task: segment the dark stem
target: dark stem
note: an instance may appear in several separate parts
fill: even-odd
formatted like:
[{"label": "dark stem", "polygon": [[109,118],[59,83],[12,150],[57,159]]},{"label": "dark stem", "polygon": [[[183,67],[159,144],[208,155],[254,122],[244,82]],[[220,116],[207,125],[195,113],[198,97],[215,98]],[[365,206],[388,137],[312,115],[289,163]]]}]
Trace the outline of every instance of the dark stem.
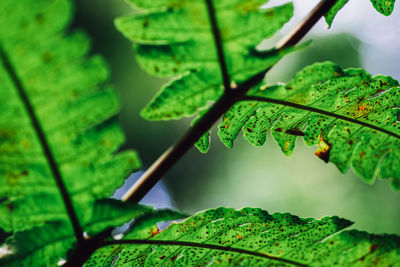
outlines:
[{"label": "dark stem", "polygon": [[281,100],[268,98],[264,97],[254,96],[245,96],[241,101],[254,101],[271,103],[286,106],[304,110],[324,115],[356,124],[381,132],[393,137],[400,139],[400,135],[387,130],[368,123],[357,120],[358,119],[351,118],[331,112],[315,108]]},{"label": "dark stem", "polygon": [[188,132],[180,139],[180,141],[166,151],[140,178],[123,196],[121,199],[124,201],[128,201],[139,202],[161,178],[193,145],[232,105],[240,99],[240,95],[238,91],[230,91],[230,94],[224,94],[196,124],[194,127],[190,128]]},{"label": "dark stem", "polygon": [[309,265],[307,265],[290,260],[274,256],[259,252],[246,250],[237,248],[233,248],[228,246],[227,247],[216,245],[200,243],[180,241],[151,240],[117,240],[113,241],[108,241],[104,242],[103,246],[116,245],[126,244],[139,245],[155,245],[178,246],[182,246],[208,249],[224,251],[238,253],[258,257],[280,262],[282,263],[305,267]]},{"label": "dark stem", "polygon": [[279,48],[296,45],[311,29],[319,20],[323,16],[330,10],[337,1],[338,0],[321,0],[318,4],[308,15],[305,19],[294,28],[293,29],[290,34],[287,35],[286,38],[283,38],[278,42],[276,47]]},{"label": "dark stem", "polygon": [[[302,22],[297,25],[290,33],[279,41],[276,46],[276,49],[281,49],[292,46],[296,45],[309,31],[319,20],[323,16],[328,12],[337,1],[338,0],[322,0],[305,18]],[[251,88],[255,86],[261,82],[264,78],[266,74],[270,69],[269,67],[268,69],[264,70],[253,76],[240,85],[240,88],[236,89],[245,91],[243,95]]]},{"label": "dark stem", "polygon": [[216,16],[216,12],[213,5],[213,0],[206,0],[207,7],[211,25],[213,35],[217,52],[219,63],[223,80],[224,90],[226,91],[231,90],[230,79],[227,67],[223,48],[223,44],[220,32],[218,25]]},{"label": "dark stem", "polygon": [[5,68],[10,76],[13,83],[25,107],[28,114],[33,127],[36,133],[42,148],[51,172],[54,178],[58,188],[61,194],[65,207],[71,221],[78,244],[84,242],[83,236],[83,232],[79,223],[79,221],[73,206],[72,201],[64,184],[62,180],[62,177],[55,159],[53,155],[40,123],[35,113],[32,103],[31,103],[23,85],[16,72],[10,60],[1,46],[0,47],[0,57],[3,64]]},{"label": "dark stem", "polygon": [[[265,75],[270,69],[270,67],[240,84],[236,90],[225,91],[223,95],[197,123],[192,127],[188,131],[175,145],[167,150],[141,177],[124,195],[122,198],[123,201],[139,202],[163,176],[193,145],[201,136],[209,130],[212,126],[221,116],[247,93],[247,91],[256,85],[264,79]],[[299,25],[293,32],[279,42],[278,49],[296,45],[326,12],[335,4],[337,0],[322,0]]]}]

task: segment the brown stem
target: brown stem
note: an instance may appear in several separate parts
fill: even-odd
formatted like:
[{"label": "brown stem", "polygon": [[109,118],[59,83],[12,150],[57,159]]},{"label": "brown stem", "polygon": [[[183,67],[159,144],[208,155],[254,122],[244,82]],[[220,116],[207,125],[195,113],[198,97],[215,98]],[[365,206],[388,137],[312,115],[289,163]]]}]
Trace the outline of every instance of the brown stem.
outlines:
[{"label": "brown stem", "polygon": [[[236,90],[225,91],[223,95],[197,123],[192,127],[188,131],[175,145],[170,148],[157,160],[153,164],[129,190],[123,195],[122,200],[125,201],[139,202],[163,176],[170,168],[175,165],[178,161],[193,145],[203,134],[209,130],[212,126],[221,116],[247,93],[247,91],[262,81],[266,74],[270,69],[270,67],[240,84]],[[285,37],[278,43],[277,48],[279,49],[295,45],[300,41],[317,22],[338,0],[322,0],[296,28],[292,33]]]},{"label": "brown stem", "polygon": [[188,132],[180,139],[180,141],[166,151],[140,178],[123,196],[121,199],[124,201],[128,201],[139,202],[151,189],[172,166],[184,155],[203,134],[225,113],[233,104],[239,100],[241,96],[240,91],[235,91],[227,91],[195,125],[196,126],[190,128]]}]

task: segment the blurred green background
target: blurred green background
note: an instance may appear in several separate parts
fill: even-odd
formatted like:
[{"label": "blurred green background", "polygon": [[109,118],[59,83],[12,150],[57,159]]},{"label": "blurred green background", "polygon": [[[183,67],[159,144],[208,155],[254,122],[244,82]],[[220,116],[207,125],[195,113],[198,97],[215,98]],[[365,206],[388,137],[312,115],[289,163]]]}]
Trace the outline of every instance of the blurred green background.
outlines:
[{"label": "blurred green background", "polygon": [[[355,221],[355,228],[376,233],[400,233],[400,193],[393,192],[386,181],[377,180],[373,186],[367,185],[350,171],[344,176],[331,164],[326,164],[312,154],[315,148],[306,147],[300,139],[294,154],[289,158],[285,157],[270,137],[263,148],[257,148],[250,145],[240,137],[232,150],[224,147],[218,139],[214,128],[210,153],[204,155],[193,149],[171,170],[163,180],[176,207],[183,211],[193,213],[203,209],[221,206],[228,206],[238,208],[246,206],[259,207],[271,212],[288,212],[304,217],[319,218],[330,215],[337,215]],[[151,98],[165,81],[151,76],[142,71],[136,63],[130,42],[114,29],[113,18],[133,11],[123,0],[76,0],[76,15],[73,26],[85,29],[92,36],[94,53],[100,53],[108,60],[112,73],[112,82],[119,90],[123,104],[120,120],[127,136],[126,148],[133,148],[139,152],[145,169],[166,149],[177,140],[189,126],[190,120],[163,122],[147,122],[139,116],[140,110]],[[300,52],[290,55],[279,63],[267,77],[271,81],[287,81],[301,68],[316,61],[331,60],[344,67],[363,67],[374,74],[380,73],[390,75],[398,79],[400,75],[399,61],[400,53],[395,54],[396,46],[400,41],[400,35],[394,26],[400,24],[398,7],[390,18],[384,17],[373,10],[368,1],[361,1],[354,0],[354,4],[348,5],[334,23],[332,30],[327,31],[323,21],[318,24],[308,37],[314,40],[312,46]],[[294,25],[318,2],[297,0],[295,4],[295,16],[282,32],[286,32]],[[269,45],[278,38],[264,44]],[[286,1],[273,1],[274,4]]]}]

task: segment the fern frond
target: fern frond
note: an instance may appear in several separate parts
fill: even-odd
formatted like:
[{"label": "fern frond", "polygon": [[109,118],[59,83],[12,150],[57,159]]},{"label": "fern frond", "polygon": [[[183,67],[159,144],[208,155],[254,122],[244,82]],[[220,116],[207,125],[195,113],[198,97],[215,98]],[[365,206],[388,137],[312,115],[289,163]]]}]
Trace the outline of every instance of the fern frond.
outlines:
[{"label": "fern frond", "polygon": [[[1,205],[0,226],[7,231],[14,231],[26,229],[43,224],[51,220],[68,219],[49,161],[53,160],[79,213],[90,212],[89,206],[98,199],[109,197],[113,192],[133,170],[138,168],[139,162],[137,155],[131,151],[114,154],[125,139],[114,117],[121,107],[114,90],[105,84],[108,78],[108,71],[104,61],[100,56],[87,57],[89,40],[83,32],[65,33],[71,16],[71,2],[66,0],[29,0],[19,1],[7,0],[1,1],[0,32],[1,59],[0,74],[0,93],[2,101],[0,107],[0,191]],[[46,153],[44,145],[49,147],[50,152]]]},{"label": "fern frond", "polygon": [[257,146],[263,145],[269,130],[284,153],[289,156],[293,151],[297,137],[302,136],[307,145],[318,145],[317,155],[326,162],[330,161],[336,165],[342,173],[346,172],[350,166],[368,183],[372,183],[377,175],[385,179],[390,179],[394,189],[400,189],[400,166],[397,159],[400,155],[400,120],[399,115],[400,89],[399,82],[390,77],[380,75],[373,77],[361,69],[351,69],[343,70],[338,66],[329,62],[313,64],[301,70],[291,82],[286,85],[268,86],[264,85],[260,86],[258,91],[251,92],[243,102],[238,103],[224,115],[223,121],[219,127],[219,135],[224,144],[231,148],[240,130],[243,129],[245,138],[251,143]]},{"label": "fern frond", "polygon": [[157,266],[161,265],[176,266],[322,266],[347,266],[370,265],[393,266],[400,261],[400,237],[392,235],[374,235],[354,230],[343,230],[353,223],[337,217],[326,217],[320,220],[311,219],[302,219],[294,215],[276,213],[271,215],[260,209],[245,208],[241,210],[220,208],[202,212],[180,223],[173,224],[165,230],[142,239],[135,239],[135,235],[127,236],[125,240],[110,242],[94,254],[85,266]]},{"label": "fern frond", "polygon": [[[12,254],[2,258],[0,255],[0,264],[8,266],[54,266],[58,263],[68,259],[69,250],[73,247],[76,241],[73,234],[73,230],[70,224],[65,221],[53,221],[41,226],[35,227],[25,231],[18,232],[8,239],[5,245]],[[179,219],[187,217],[179,213],[168,210],[154,210],[149,207],[137,205],[130,203],[123,203],[116,200],[109,199],[97,201],[94,205],[94,208],[91,214],[86,214],[86,218],[82,220],[83,227],[89,237],[111,227],[120,226],[134,218],[139,222],[142,220],[151,217],[153,224],[162,221],[167,221]],[[139,228],[132,232],[139,234],[141,231],[147,233],[148,227],[144,230]]]},{"label": "fern frond", "polygon": [[115,118],[121,106],[114,89],[107,84],[109,73],[104,60],[98,56],[88,56],[89,41],[86,35],[79,31],[67,33],[72,7],[70,0],[0,0],[0,217],[0,229],[12,234],[6,242],[10,253],[0,254],[0,265],[15,266],[55,266],[59,258],[66,255],[76,242],[83,242],[83,231],[91,236],[149,213],[154,213],[154,209],[108,199],[129,174],[140,166],[138,157],[134,151],[117,152],[125,138]]},{"label": "fern frond", "polygon": [[[213,101],[217,100],[223,92],[223,83],[213,36],[205,2],[201,0],[189,1],[182,0],[174,1],[148,1],[130,0],[134,7],[140,10],[135,13],[116,19],[116,27],[129,39],[136,44],[134,46],[139,64],[148,72],[155,75],[176,77],[166,85],[160,91],[142,111],[142,116],[150,120],[163,120],[178,119],[184,116],[192,116]],[[274,64],[282,56],[283,52],[276,54],[264,54],[255,52],[255,47],[264,39],[272,36],[292,17],[293,7],[291,3],[271,8],[264,9],[260,8],[267,0],[222,0],[214,3],[228,70],[231,80],[238,83],[263,70]]]}]

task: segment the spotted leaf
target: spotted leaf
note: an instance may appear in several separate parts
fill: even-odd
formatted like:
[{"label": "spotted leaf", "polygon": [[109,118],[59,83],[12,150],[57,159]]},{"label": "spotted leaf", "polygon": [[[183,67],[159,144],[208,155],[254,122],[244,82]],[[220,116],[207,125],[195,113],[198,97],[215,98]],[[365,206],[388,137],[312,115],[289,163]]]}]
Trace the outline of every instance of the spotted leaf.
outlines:
[{"label": "spotted leaf", "polygon": [[385,179],[390,179],[394,189],[400,190],[400,166],[397,161],[400,156],[400,87],[398,82],[390,77],[380,75],[372,76],[361,69],[342,69],[333,63],[325,62],[309,66],[300,71],[292,81],[285,85],[279,85],[273,86],[261,85],[258,91],[254,91],[248,96],[246,101],[242,101],[236,104],[224,115],[223,120],[219,127],[219,135],[224,144],[231,148],[239,132],[243,129],[244,137],[251,143],[257,146],[263,145],[270,131],[285,155],[291,155],[294,149],[297,137],[302,137],[307,145],[317,145],[318,149],[315,154],[325,161],[334,163],[343,174],[352,166],[356,173],[366,181],[371,184],[377,175]]},{"label": "spotted leaf", "polygon": [[263,210],[247,208],[240,210],[223,208],[208,210],[195,215],[180,223],[174,223],[165,230],[151,234],[146,238],[134,239],[135,235],[128,236],[125,240],[112,242],[97,251],[89,260],[85,266],[228,266],[361,266],[378,265],[385,266],[396,265],[400,259],[400,237],[392,235],[374,235],[354,230],[343,230],[353,223],[337,217],[326,217],[320,220],[311,219],[302,219],[294,215],[276,213],[272,215]]},{"label": "spotted leaf", "polygon": [[[388,16],[392,14],[396,0],[370,0],[374,8],[380,13],[386,16]],[[338,0],[328,13],[325,15],[325,19],[329,26],[330,27],[336,15],[345,5],[349,0]]]}]

